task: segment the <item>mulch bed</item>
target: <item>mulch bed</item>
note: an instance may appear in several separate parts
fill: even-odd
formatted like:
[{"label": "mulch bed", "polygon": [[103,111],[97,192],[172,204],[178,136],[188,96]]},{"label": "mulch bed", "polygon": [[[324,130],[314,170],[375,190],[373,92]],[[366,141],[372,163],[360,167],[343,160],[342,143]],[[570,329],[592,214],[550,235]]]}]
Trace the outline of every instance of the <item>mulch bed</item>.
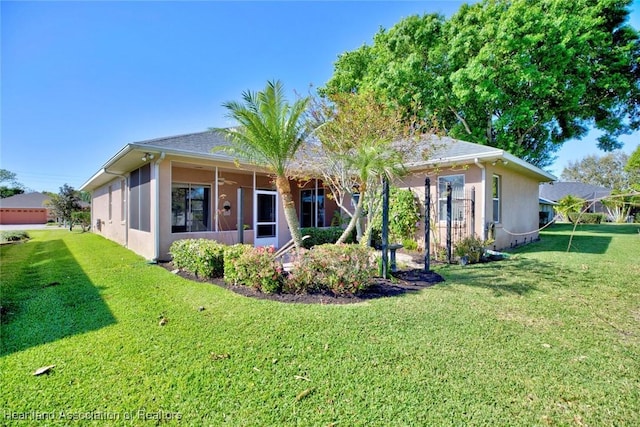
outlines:
[{"label": "mulch bed", "polygon": [[[280,293],[274,294],[266,294],[246,286],[234,286],[226,284],[222,278],[207,279],[199,278],[190,273],[180,270],[176,274],[189,280],[206,283],[210,283],[247,297],[290,303],[317,304],[352,304],[385,297],[392,297],[414,292],[427,288],[445,280],[440,275],[434,272],[427,272],[417,269],[393,273],[394,279],[374,278],[372,283],[368,290],[356,296],[342,296],[329,293],[313,293],[291,294]],[[159,265],[172,272],[176,270],[171,262],[159,263]]]}]

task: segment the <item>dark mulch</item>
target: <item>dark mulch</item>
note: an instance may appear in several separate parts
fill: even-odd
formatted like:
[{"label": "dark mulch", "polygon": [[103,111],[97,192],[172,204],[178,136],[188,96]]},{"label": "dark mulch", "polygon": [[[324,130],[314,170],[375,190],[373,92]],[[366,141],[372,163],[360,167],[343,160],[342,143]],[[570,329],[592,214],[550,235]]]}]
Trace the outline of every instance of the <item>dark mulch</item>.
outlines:
[{"label": "dark mulch", "polygon": [[[216,285],[247,297],[290,303],[317,304],[346,304],[357,303],[379,298],[397,296],[427,288],[445,280],[440,275],[434,272],[426,272],[416,269],[393,273],[394,279],[374,278],[370,287],[364,292],[355,296],[342,296],[329,293],[313,293],[291,294],[282,293],[274,294],[266,294],[246,286],[234,286],[226,284],[222,278],[209,279],[199,278],[190,273],[180,270],[176,274],[187,279]],[[176,270],[171,262],[158,264],[171,272]]]}]

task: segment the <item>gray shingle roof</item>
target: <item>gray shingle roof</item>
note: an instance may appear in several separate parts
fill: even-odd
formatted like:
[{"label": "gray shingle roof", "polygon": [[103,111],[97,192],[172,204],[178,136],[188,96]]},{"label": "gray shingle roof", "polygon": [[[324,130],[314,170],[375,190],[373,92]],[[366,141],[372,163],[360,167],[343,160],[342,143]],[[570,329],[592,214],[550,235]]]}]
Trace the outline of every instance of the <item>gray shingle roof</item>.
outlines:
[{"label": "gray shingle roof", "polygon": [[232,161],[232,157],[227,155],[222,151],[214,151],[214,148],[226,145],[228,145],[227,140],[223,137],[212,131],[204,131],[206,132],[193,133],[159,138],[137,142],[134,143],[135,145],[158,149],[170,149],[198,155],[210,155],[214,154],[218,157],[227,157]]},{"label": "gray shingle roof", "polygon": [[33,192],[29,193],[15,195],[4,199],[0,199],[0,208],[28,208],[30,209],[47,207],[43,204],[51,198],[44,194],[37,192]]},{"label": "gray shingle roof", "polygon": [[430,161],[439,161],[447,159],[467,157],[471,157],[484,154],[493,153],[497,154],[502,153],[502,150],[487,146],[446,137],[431,136],[424,140],[428,143],[434,143],[435,149],[430,156]]},{"label": "gray shingle roof", "polygon": [[556,182],[552,184],[541,184],[539,188],[539,196],[556,202],[569,194],[575,196],[588,200],[599,199],[610,195],[611,190],[604,187],[577,182]]}]

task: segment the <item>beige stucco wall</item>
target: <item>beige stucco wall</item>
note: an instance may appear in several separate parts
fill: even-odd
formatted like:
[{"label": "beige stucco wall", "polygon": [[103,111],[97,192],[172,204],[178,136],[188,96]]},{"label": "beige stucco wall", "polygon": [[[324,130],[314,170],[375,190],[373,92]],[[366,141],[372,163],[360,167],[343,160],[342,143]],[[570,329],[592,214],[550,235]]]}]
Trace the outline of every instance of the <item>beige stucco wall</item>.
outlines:
[{"label": "beige stucco wall", "polygon": [[[126,217],[127,213],[125,208],[125,219],[122,218],[122,201],[121,180],[124,178],[114,177],[114,179],[105,185],[94,190],[92,196],[92,231],[118,243],[126,246]],[[111,219],[109,219],[109,189],[110,185],[112,190],[112,212]],[[125,206],[128,193],[128,188],[125,182]],[[101,223],[98,227],[98,221]]]},{"label": "beige stucco wall", "polygon": [[[501,176],[502,187],[501,208],[502,217],[500,223],[495,225],[495,249],[501,249],[538,239],[539,233],[539,181],[499,166],[490,166],[488,170],[487,179],[491,179],[493,174]],[[491,189],[489,185],[488,219],[492,219]]]},{"label": "beige stucco wall", "polygon": [[[401,179],[393,184],[401,188],[411,189],[418,199],[420,203],[421,215],[424,219],[425,189],[425,178],[430,178],[431,218],[437,218],[438,194],[438,178],[443,176],[458,175],[465,175],[465,193],[470,192],[475,187],[476,196],[475,234],[483,237],[483,217],[487,214],[482,211],[482,197],[485,191],[485,187],[482,178],[482,169],[477,166],[473,165],[459,166],[451,168],[443,168],[435,170],[416,171]],[[446,221],[432,221],[432,237],[432,246],[434,243],[434,239],[438,239],[442,246],[446,240]],[[420,248],[424,249],[424,221],[421,220],[416,236],[416,239]]]},{"label": "beige stucco wall", "polygon": [[[504,249],[516,244],[527,242],[538,238],[538,180],[522,174],[498,164],[485,163],[480,166],[472,163],[467,165],[415,172],[395,183],[401,188],[410,188],[417,196],[420,201],[422,215],[424,215],[424,204],[425,196],[424,192],[425,178],[429,177],[431,181],[430,191],[432,203],[432,217],[436,216],[438,176],[465,174],[465,192],[470,191],[473,186],[476,192],[475,221],[475,234],[482,238],[487,238],[489,228],[493,222],[492,177],[495,174],[501,177],[502,188],[501,201],[501,222],[495,225],[495,249]],[[446,222],[435,221],[442,245],[446,240]],[[421,221],[416,237],[420,247],[424,249],[424,221]],[[481,166],[484,166],[484,182],[483,179],[483,170]]]}]

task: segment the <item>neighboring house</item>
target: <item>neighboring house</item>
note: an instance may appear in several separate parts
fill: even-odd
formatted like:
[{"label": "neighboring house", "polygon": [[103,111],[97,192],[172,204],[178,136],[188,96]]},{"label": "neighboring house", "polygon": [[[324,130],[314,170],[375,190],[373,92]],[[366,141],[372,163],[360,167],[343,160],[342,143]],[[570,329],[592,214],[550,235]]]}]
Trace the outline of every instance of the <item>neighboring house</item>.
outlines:
[{"label": "neighboring house", "polygon": [[[281,246],[291,238],[275,187],[269,174],[259,168],[238,162],[222,151],[213,151],[215,147],[226,144],[225,140],[211,131],[128,143],[80,188],[92,193],[92,223],[93,231],[119,243],[148,259],[164,260],[170,258],[169,247],[173,241],[186,238],[209,238],[228,244],[238,243],[240,236],[245,243]],[[396,185],[414,190],[424,204],[424,181],[427,176],[431,178],[432,215],[437,230],[444,229],[442,190],[450,182],[455,195],[456,223],[474,224],[472,231],[484,238],[493,233],[496,247],[501,248],[538,237],[538,184],[556,179],[552,175],[502,150],[447,138],[437,138],[437,148],[428,161],[418,161],[409,165],[411,173]],[[338,209],[319,179],[292,183],[293,194],[302,227],[330,225],[335,213]],[[473,187],[476,194],[474,219],[464,208],[461,195]],[[241,209],[241,232],[237,228],[238,209]]]},{"label": "neighboring house", "polygon": [[555,207],[557,203],[539,196],[540,226],[543,226],[554,220],[555,214]]},{"label": "neighboring house", "polygon": [[545,183],[540,185],[539,194],[540,197],[556,203],[567,195],[575,196],[584,199],[586,202],[585,207],[587,212],[603,213],[607,214],[607,209],[602,205],[601,201],[611,195],[611,190],[604,187],[577,182],[553,182],[551,183]]},{"label": "neighboring house", "polygon": [[47,195],[37,192],[32,192],[15,195],[4,199],[0,199],[0,224],[46,224],[49,218],[49,210],[45,203],[51,199]]}]

